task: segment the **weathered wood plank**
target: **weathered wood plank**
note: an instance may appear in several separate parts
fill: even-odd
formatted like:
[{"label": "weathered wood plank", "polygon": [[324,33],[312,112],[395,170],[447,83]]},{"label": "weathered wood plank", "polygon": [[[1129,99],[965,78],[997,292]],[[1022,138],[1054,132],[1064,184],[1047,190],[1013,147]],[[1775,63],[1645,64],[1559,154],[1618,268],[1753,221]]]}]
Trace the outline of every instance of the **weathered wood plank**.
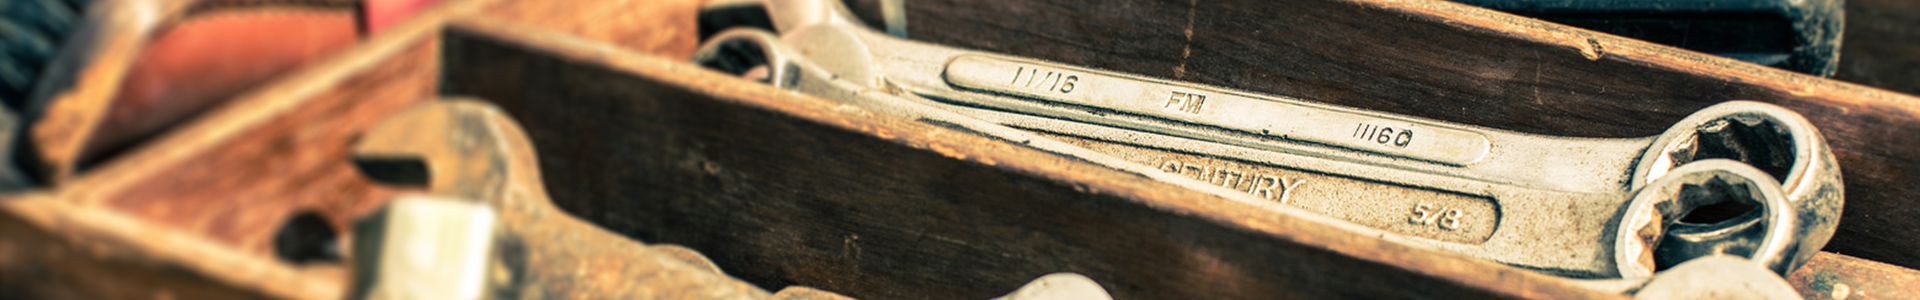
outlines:
[{"label": "weathered wood plank", "polygon": [[1841,49],[1839,70],[1833,78],[1910,94],[1920,94],[1920,2],[1900,0],[1847,0],[1845,4],[1845,34]]},{"label": "weathered wood plank", "polygon": [[[210,240],[201,235],[180,230],[99,206],[83,204],[46,194],[7,195],[0,205],[1,219],[21,221],[22,225],[3,239],[9,242],[28,242],[23,247],[0,254],[7,260],[23,263],[0,266],[10,274],[30,274],[34,276],[52,276],[55,280],[35,282],[44,285],[19,290],[58,296],[58,291],[82,290],[80,295],[134,295],[143,292],[134,289],[151,288],[148,293],[178,292],[190,296],[303,299],[338,299],[345,283],[345,273],[338,266],[297,267],[239,252],[229,245]],[[86,290],[101,285],[112,285],[119,280],[129,281],[129,290]],[[50,257],[36,254],[62,250],[79,250],[58,252]],[[35,263],[55,264],[47,268],[38,268]],[[128,268],[111,271],[96,268]]]},{"label": "weathered wood plank", "polygon": [[[184,299],[266,299],[261,287],[234,287],[196,273],[142,259],[166,255],[143,247],[100,241],[86,242],[76,241],[76,236],[113,235],[101,231],[138,232],[133,228],[101,226],[112,223],[95,215],[81,220],[72,210],[60,210],[59,200],[46,197],[20,197],[5,198],[4,213],[0,213],[0,275],[0,298],[13,299],[122,299],[153,298],[161,294]],[[175,240],[168,246],[176,250],[198,250],[213,243],[182,242]],[[144,233],[149,240],[162,240],[161,236],[180,234],[169,230],[148,228]],[[52,225],[48,220],[66,219]],[[201,254],[218,254],[217,250]]]},{"label": "weathered wood plank", "polygon": [[564,3],[536,0],[503,0],[480,13],[500,19],[611,44],[641,52],[677,58],[690,57],[699,44],[696,21],[698,9],[706,0],[618,0],[572,1]]},{"label": "weathered wood plank", "polygon": [[1807,299],[1861,300],[1878,299],[1914,299],[1920,296],[1920,290],[1916,290],[1912,284],[1920,281],[1920,271],[1885,264],[1842,255],[1823,253],[1812,258],[1801,270],[1794,273],[1786,279],[1797,287],[1803,297]]}]

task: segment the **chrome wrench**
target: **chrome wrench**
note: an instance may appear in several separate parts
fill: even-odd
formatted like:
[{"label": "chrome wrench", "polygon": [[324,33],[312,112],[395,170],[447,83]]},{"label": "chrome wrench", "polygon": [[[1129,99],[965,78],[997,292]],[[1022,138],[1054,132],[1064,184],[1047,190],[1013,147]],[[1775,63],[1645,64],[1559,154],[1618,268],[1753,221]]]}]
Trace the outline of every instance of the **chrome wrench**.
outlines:
[{"label": "chrome wrench", "polygon": [[[949,117],[983,120],[1029,132],[980,131],[1014,141],[1047,138],[1225,188],[1382,230],[1384,238],[1579,278],[1638,278],[1697,257],[1726,253],[1743,257],[1784,275],[1822,248],[1834,230],[1843,200],[1838,166],[1815,128],[1795,113],[1767,104],[1737,101],[1702,109],[1655,137],[1623,139],[1577,138],[1527,134],[1321,104],[1294,99],[941,46],[890,37],[863,27],[837,0],[755,1],[711,2],[707,15],[760,10],[778,35],[759,29],[733,29],[709,38],[694,60],[725,72],[750,73],[775,86],[944,123]],[[924,112],[920,107],[933,107],[951,114]]]}]

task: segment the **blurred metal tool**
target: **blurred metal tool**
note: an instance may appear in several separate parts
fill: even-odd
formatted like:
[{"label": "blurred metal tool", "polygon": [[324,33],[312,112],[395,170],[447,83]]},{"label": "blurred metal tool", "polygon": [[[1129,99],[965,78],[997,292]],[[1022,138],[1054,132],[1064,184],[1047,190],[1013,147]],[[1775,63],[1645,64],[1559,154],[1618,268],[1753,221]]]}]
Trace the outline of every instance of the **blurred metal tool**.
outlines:
[{"label": "blurred metal tool", "polygon": [[[496,299],[555,298],[629,299],[638,298],[735,299],[852,299],[829,292],[794,286],[773,295],[723,273],[711,260],[693,249],[667,244],[646,245],[590,224],[554,207],[546,195],[528,138],[515,122],[491,105],[463,98],[428,103],[392,116],[370,129],[352,151],[364,175],[384,184],[426,188],[423,194],[403,196],[354,226],[351,259],[354,266],[352,299]],[[1078,274],[1062,273],[1046,275],[999,299],[1111,299],[1105,289],[1091,279]]]},{"label": "blurred metal tool", "polygon": [[355,292],[357,299],[419,299],[478,300],[490,295],[492,285],[487,275],[495,272],[493,253],[497,218],[492,209],[480,203],[420,196],[396,199],[382,212],[371,219],[356,225],[356,250],[355,273],[356,285],[362,289]]},{"label": "blurred metal tool", "polygon": [[353,158],[367,177],[381,183],[403,187],[425,187],[424,194],[439,201],[400,200],[356,226],[349,259],[355,266],[353,299],[517,299],[529,297],[618,299],[655,298],[764,299],[768,293],[677,255],[677,247],[642,244],[565,214],[547,198],[530,143],[521,128],[496,107],[472,100],[454,99],[433,102],[393,115],[367,131],[352,150]]}]

